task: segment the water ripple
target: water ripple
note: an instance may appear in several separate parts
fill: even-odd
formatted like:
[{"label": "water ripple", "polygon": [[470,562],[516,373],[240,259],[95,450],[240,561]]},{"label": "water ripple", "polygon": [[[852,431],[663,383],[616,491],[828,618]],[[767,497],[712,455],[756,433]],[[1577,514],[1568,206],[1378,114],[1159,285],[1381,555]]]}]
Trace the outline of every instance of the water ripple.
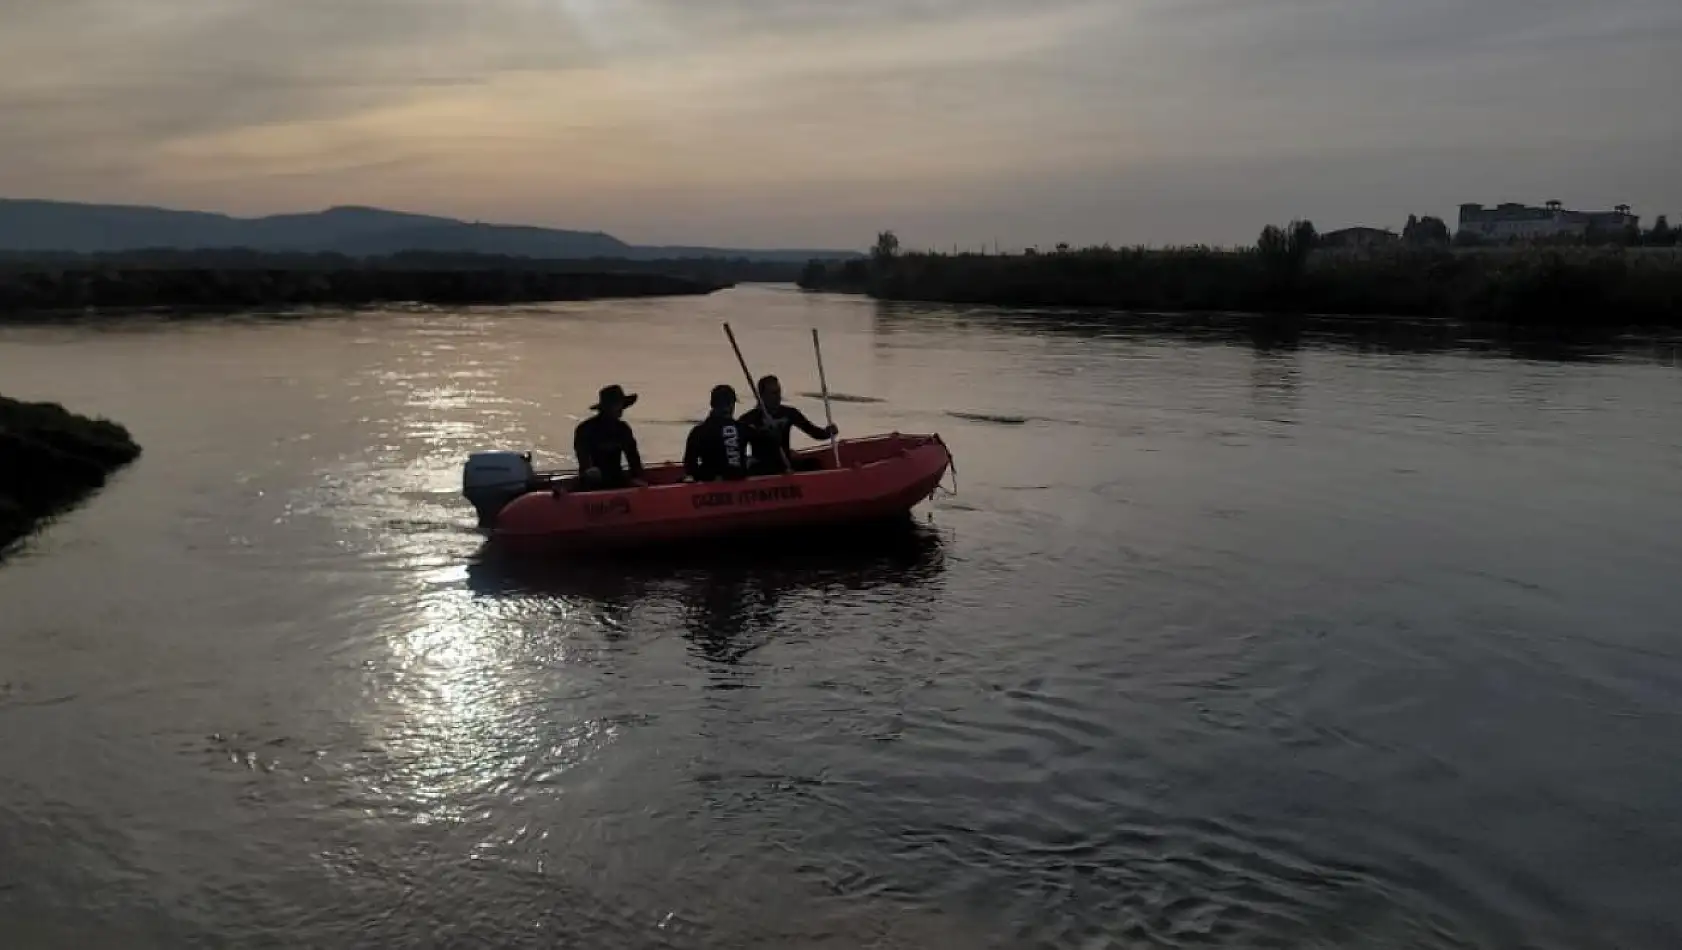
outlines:
[{"label": "water ripple", "polygon": [[[1255,346],[1238,337],[1087,328],[1047,335],[1047,320],[749,287],[703,299],[264,318],[0,328],[0,373],[10,394],[53,399],[130,423],[148,456],[0,569],[0,930],[20,946],[1179,947],[1662,948],[1682,942],[1682,842],[1674,736],[1682,692],[1675,573],[1682,378],[1665,362],[1613,356],[1568,362],[1337,345]],[[458,492],[462,456],[479,448],[523,448],[564,466],[572,427],[606,381],[644,393],[632,417],[649,459],[673,456],[711,386],[740,372],[715,329],[725,318],[793,392],[817,392],[809,330],[822,327],[831,385],[844,431],[942,431],[963,476],[906,531],[856,544],[729,545],[637,563],[509,562],[487,551]]]}]

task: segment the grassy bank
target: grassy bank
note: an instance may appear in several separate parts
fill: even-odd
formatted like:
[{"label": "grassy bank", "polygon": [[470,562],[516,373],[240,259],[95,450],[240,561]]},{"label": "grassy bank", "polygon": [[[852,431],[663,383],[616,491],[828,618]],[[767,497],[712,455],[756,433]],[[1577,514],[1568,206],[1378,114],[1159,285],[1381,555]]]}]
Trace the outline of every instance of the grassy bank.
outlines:
[{"label": "grassy bank", "polygon": [[411,302],[466,305],[707,294],[729,285],[725,281],[647,271],[586,270],[541,262],[484,266],[409,260],[357,265],[317,266],[301,261],[273,261],[260,258],[208,266],[191,260],[150,264],[70,263],[36,260],[0,261],[0,314],[85,308],[236,307],[304,305],[355,306],[393,302]]},{"label": "grassy bank", "polygon": [[937,254],[919,253],[882,255],[870,262],[812,263],[800,281],[808,289],[867,293],[879,299],[1031,307],[1102,307],[1133,311],[1303,313],[1406,317],[1442,317],[1497,324],[1583,327],[1682,326],[1682,252],[1654,249],[1584,248],[1483,249],[1399,248],[1365,252],[1315,250],[1286,239],[1252,249],[1085,249],[1021,255]]},{"label": "grassy bank", "polygon": [[22,402],[0,396],[0,551],[33,529],[42,520],[69,507],[104,485],[109,474],[138,457],[140,450],[123,427],[109,421],[78,416],[55,404]]},{"label": "grassy bank", "polygon": [[478,253],[419,251],[360,257],[334,253],[262,251],[235,248],[186,250],[160,247],[156,249],[91,253],[0,250],[0,271],[29,267],[38,270],[214,270],[331,271],[364,269],[419,271],[532,271],[580,274],[647,274],[678,277],[721,286],[741,282],[795,282],[805,262],[724,257],[674,257],[639,259],[603,257],[564,259],[537,258]]}]

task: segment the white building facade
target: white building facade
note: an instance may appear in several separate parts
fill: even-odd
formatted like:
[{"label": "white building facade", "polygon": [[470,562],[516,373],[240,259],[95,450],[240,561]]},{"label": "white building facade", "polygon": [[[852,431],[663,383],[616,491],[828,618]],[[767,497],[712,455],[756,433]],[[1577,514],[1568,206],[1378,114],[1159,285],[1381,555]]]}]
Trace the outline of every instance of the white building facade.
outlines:
[{"label": "white building facade", "polygon": [[1621,204],[1611,212],[1583,212],[1564,209],[1559,201],[1549,201],[1542,208],[1515,203],[1502,203],[1490,209],[1480,204],[1461,204],[1456,234],[1471,235],[1490,242],[1523,241],[1557,237],[1563,235],[1586,237],[1590,232],[1614,234],[1639,225],[1639,217],[1631,213],[1629,206]]}]

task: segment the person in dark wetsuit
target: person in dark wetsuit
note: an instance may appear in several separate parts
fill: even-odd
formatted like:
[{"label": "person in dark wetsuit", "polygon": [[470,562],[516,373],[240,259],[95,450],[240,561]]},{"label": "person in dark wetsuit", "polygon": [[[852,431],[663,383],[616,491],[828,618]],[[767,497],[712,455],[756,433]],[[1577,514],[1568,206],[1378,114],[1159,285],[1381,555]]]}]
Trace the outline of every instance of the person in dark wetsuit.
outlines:
[{"label": "person in dark wetsuit", "polygon": [[713,387],[710,398],[711,411],[707,419],[693,428],[689,434],[684,454],[684,470],[696,482],[739,479],[747,476],[747,448],[744,430],[733,416],[738,397],[732,387],[723,384]]},{"label": "person in dark wetsuit", "polygon": [[799,409],[783,404],[780,382],[774,375],[759,379],[758,389],[763,408],[756,406],[741,416],[738,423],[747,429],[751,449],[750,474],[758,475],[786,473],[791,462],[796,471],[813,471],[823,467],[820,459],[794,459],[790,450],[792,429],[797,428],[814,440],[827,439],[839,433],[835,426],[817,427]]},{"label": "person in dark wetsuit", "polygon": [[624,411],[637,402],[638,394],[627,394],[620,385],[611,385],[600,390],[597,404],[591,407],[597,413],[580,423],[574,431],[574,451],[578,461],[580,491],[605,490],[646,485],[642,479],[643,467],[634,434],[623,418]]}]

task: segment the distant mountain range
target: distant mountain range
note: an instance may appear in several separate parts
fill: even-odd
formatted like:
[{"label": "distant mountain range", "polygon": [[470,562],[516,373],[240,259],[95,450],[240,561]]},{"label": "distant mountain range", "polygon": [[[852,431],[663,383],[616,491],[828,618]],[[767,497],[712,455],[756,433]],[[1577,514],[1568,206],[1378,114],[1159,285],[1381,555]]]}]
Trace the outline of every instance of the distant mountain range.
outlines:
[{"label": "distant mountain range", "polygon": [[343,206],[316,212],[241,218],[221,214],[146,207],[0,198],[0,251],[97,253],[162,248],[189,250],[240,248],[268,252],[336,253],[360,257],[389,255],[409,251],[500,255],[559,260],[602,258],[641,260],[714,257],[769,262],[802,262],[815,258],[842,259],[862,256],[859,252],[810,249],[744,249],[673,246],[633,246],[605,233],[474,222],[365,207]]}]

